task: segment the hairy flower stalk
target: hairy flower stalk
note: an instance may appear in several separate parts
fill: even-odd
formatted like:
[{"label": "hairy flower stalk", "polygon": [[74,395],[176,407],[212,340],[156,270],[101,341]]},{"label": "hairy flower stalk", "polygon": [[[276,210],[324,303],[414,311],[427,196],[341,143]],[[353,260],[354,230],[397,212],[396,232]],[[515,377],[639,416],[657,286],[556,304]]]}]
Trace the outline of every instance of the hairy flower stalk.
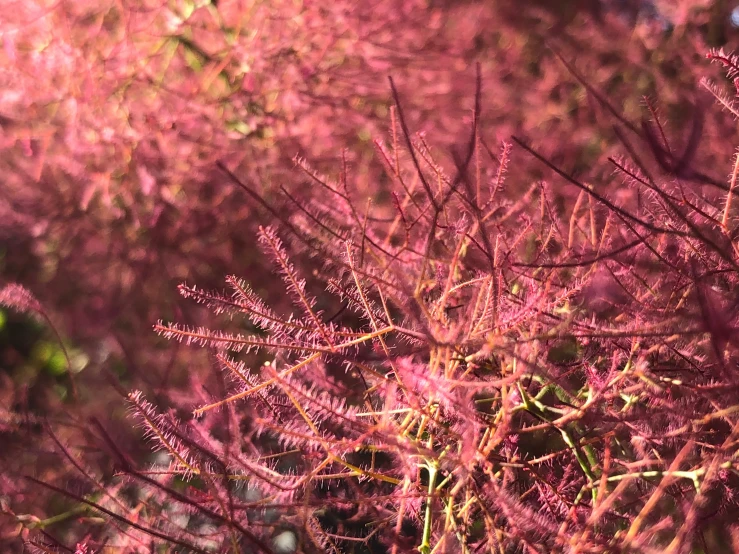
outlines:
[{"label": "hairy flower stalk", "polygon": [[[162,336],[213,350],[215,377],[199,385],[192,419],[157,410],[137,392],[129,395],[130,408],[167,463],[144,472],[122,461],[122,471],[152,493],[151,506],[178,505],[183,512],[127,530],[206,551],[278,551],[280,534],[290,532],[299,552],[464,552],[578,552],[687,552],[737,514],[739,406],[733,401],[739,388],[737,339],[739,258],[734,242],[734,171],[728,193],[691,191],[677,178],[662,178],[639,161],[614,160],[611,180],[635,194],[615,196],[611,185],[582,182],[521,138],[502,145],[500,157],[485,145],[485,130],[478,127],[483,96],[479,79],[469,140],[446,161],[410,131],[395,87],[390,144],[376,143],[389,175],[380,202],[369,202],[350,187],[345,170],[336,184],[298,159],[298,165],[323,191],[291,215],[258,230],[258,244],[282,281],[285,303],[271,305],[259,296],[257,285],[229,275],[230,294],[181,285],[180,294],[231,318],[231,331],[160,322],[154,327]],[[563,189],[556,199],[552,182],[526,182],[510,159],[519,154],[548,169]],[[647,145],[659,137],[662,161],[674,169],[668,134],[661,127],[638,135]],[[716,52],[712,58],[734,70],[734,58]],[[208,533],[193,529],[195,516],[208,521]]]}]

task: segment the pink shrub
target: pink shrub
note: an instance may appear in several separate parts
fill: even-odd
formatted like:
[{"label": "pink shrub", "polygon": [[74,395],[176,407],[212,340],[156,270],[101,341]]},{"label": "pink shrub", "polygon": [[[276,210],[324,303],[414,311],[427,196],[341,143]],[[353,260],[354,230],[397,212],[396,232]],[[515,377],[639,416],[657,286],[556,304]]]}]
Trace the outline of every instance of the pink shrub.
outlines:
[{"label": "pink shrub", "polygon": [[[534,3],[526,11],[505,3],[437,4],[379,1],[365,7],[321,3],[18,3],[2,23],[0,231],[13,253],[11,278],[33,290],[6,288],[2,303],[64,321],[69,335],[92,355],[78,403],[47,422],[4,394],[9,433],[23,456],[4,456],[31,481],[2,483],[3,509],[10,531],[42,550],[687,552],[693,546],[727,548],[736,516],[731,392],[735,389],[736,284],[734,182],[721,178],[734,147],[731,98],[720,96],[728,114],[694,93],[695,74],[705,72],[701,26],[712,25],[708,7],[674,11],[672,35],[659,29],[655,17],[629,21],[621,12]],[[104,379],[145,391],[129,395],[129,408],[161,454],[152,460],[116,423],[120,421]],[[164,349],[143,332],[158,317],[183,322],[157,324],[159,334],[207,347],[197,356],[192,349]],[[175,302],[164,292],[187,278],[179,291],[217,312],[215,319]],[[49,490],[70,505],[34,506],[33,491]],[[207,292],[225,272],[249,277],[253,290],[240,277],[228,277],[228,292]],[[43,429],[45,440],[23,450],[23,431]],[[476,93],[470,69],[478,59],[485,86]],[[125,359],[125,385],[110,375],[116,359]],[[392,110],[386,78],[391,73],[400,87]],[[388,141],[369,141],[390,118]],[[718,51],[711,56],[731,70],[736,61]],[[68,525],[57,539],[45,530],[53,525]]]},{"label": "pink shrub", "polygon": [[[733,394],[736,388],[736,253],[734,247],[733,177],[730,194],[698,194],[676,180],[653,180],[646,169],[611,160],[615,175],[632,193],[620,202],[587,186],[517,138],[519,144],[579,195],[561,211],[551,204],[550,184],[536,183],[527,191],[510,190],[517,175],[504,175],[510,148],[502,147],[504,159],[482,150],[482,131],[474,123],[468,142],[452,156],[454,171],[447,172],[424,143],[410,134],[399,103],[391,144],[377,143],[389,174],[394,210],[355,203],[347,174],[338,181],[312,174],[326,193],[274,227],[259,228],[259,245],[282,279],[293,313],[271,309],[241,278],[228,277],[229,292],[209,292],[183,284],[179,292],[217,312],[245,316],[254,330],[249,333],[159,322],[155,329],[166,337],[210,348],[220,374],[196,387],[188,402],[195,416],[183,422],[170,413],[157,411],[138,391],[129,395],[131,410],[169,465],[152,473],[132,466],[118,450],[120,470],[146,489],[165,515],[126,532],[129,541],[155,536],[190,549],[277,552],[284,532],[292,535],[300,552],[367,551],[686,552],[708,540],[726,545],[736,517]],[[198,532],[194,517],[174,516],[192,511],[210,522],[207,537]],[[717,52],[710,56],[734,69],[735,59]],[[176,478],[190,483],[191,492],[177,491]],[[323,282],[327,294],[314,292],[313,282]]]}]

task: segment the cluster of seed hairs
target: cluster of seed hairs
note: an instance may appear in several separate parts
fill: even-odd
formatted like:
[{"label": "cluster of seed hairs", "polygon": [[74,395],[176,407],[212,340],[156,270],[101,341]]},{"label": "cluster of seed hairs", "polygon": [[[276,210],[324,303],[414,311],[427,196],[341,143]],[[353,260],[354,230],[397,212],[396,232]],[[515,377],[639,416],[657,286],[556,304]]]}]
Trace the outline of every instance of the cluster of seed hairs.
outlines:
[{"label": "cluster of seed hairs", "polygon": [[[470,140],[443,165],[424,140],[408,129],[396,91],[389,143],[375,142],[389,178],[384,203],[359,200],[344,167],[337,182],[321,176],[299,159],[298,166],[320,190],[289,219],[274,211],[274,225],[259,229],[259,243],[278,271],[296,313],[287,315],[267,305],[241,278],[229,277],[230,295],[183,285],[180,292],[217,312],[247,318],[241,333],[158,323],[155,329],[166,337],[214,349],[226,393],[205,398],[188,423],[157,412],[136,392],[130,406],[159,448],[168,453],[172,465],[155,476],[128,466],[125,471],[210,523],[208,537],[170,519],[146,527],[200,552],[283,552],[285,532],[293,534],[292,550],[303,552],[539,553],[688,552],[714,543],[737,549],[739,425],[737,324],[739,272],[734,192],[739,160],[727,186],[698,190],[677,177],[660,179],[638,159],[612,161],[614,172],[609,183],[584,184],[518,138],[494,152],[480,128],[480,77]],[[512,154],[549,166],[565,200],[555,203],[555,185],[506,175]],[[673,152],[659,119],[644,124],[642,137],[667,160]],[[737,58],[713,51],[710,56],[737,74]],[[170,482],[176,477],[189,479],[190,489],[178,493]],[[612,199],[606,191],[614,184],[631,193]]]}]

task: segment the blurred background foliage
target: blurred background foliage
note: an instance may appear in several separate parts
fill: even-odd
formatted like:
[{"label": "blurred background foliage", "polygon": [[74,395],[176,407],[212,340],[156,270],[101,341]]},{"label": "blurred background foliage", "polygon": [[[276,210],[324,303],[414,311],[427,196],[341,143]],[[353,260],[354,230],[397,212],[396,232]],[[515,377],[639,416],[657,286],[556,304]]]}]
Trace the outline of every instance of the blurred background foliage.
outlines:
[{"label": "blurred background foliage", "polygon": [[[79,398],[71,397],[69,372],[61,346],[49,326],[7,310],[0,311],[0,463],[7,469],[0,534],[19,540],[33,518],[54,518],[70,506],[54,495],[45,503],[13,476],[27,473],[51,482],[64,482],[68,470],[42,428],[47,425],[75,449],[93,473],[110,476],[110,463],[84,425],[92,416],[105,423],[126,451],[151,459],[127,421],[119,391],[141,388],[162,407],[187,386],[207,381],[211,365],[204,353],[162,341],[150,329],[156,319],[175,320],[194,325],[211,323],[204,311],[180,301],[175,288],[183,280],[207,288],[222,288],[224,274],[247,275],[274,306],[282,295],[254,250],[254,226],[271,218],[253,197],[258,194],[284,215],[319,191],[292,160],[297,155],[336,179],[345,155],[357,194],[381,200],[382,171],[372,139],[386,139],[391,98],[387,75],[396,80],[410,126],[443,156],[451,152],[470,125],[475,63],[481,64],[483,84],[482,136],[493,152],[513,134],[522,136],[562,167],[599,187],[613,183],[606,157],[626,153],[613,126],[620,124],[587,87],[593,87],[629,122],[651,117],[643,97],[656,105],[677,151],[684,147],[695,121],[703,120],[701,140],[691,164],[720,183],[736,143],[736,123],[714,106],[696,84],[701,76],[723,77],[703,60],[708,47],[732,46],[738,35],[733,4],[724,0],[608,0],[532,1],[374,0],[370,2],[147,0],[127,1],[5,0],[0,30],[0,169],[0,283],[20,282],[39,299],[66,343]],[[527,189],[544,171],[514,149],[512,195]],[[48,527],[62,540],[71,527],[52,519]],[[228,167],[253,193],[236,184],[218,165]]]}]

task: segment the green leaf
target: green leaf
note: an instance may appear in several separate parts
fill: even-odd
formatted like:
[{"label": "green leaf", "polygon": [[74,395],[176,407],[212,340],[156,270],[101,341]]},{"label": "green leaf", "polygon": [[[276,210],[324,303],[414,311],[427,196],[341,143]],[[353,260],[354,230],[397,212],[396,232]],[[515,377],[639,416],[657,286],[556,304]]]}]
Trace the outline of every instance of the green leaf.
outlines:
[{"label": "green leaf", "polygon": [[226,123],[226,129],[230,131],[235,131],[247,137],[253,130],[249,125],[242,121],[231,121]]},{"label": "green leaf", "polygon": [[186,62],[190,68],[197,72],[201,72],[203,67],[203,61],[199,55],[197,54],[183,42],[181,42],[184,52],[184,58]]},{"label": "green leaf", "polygon": [[195,3],[190,0],[183,0],[183,7],[182,11],[183,19],[187,19],[191,16],[195,9]]}]

